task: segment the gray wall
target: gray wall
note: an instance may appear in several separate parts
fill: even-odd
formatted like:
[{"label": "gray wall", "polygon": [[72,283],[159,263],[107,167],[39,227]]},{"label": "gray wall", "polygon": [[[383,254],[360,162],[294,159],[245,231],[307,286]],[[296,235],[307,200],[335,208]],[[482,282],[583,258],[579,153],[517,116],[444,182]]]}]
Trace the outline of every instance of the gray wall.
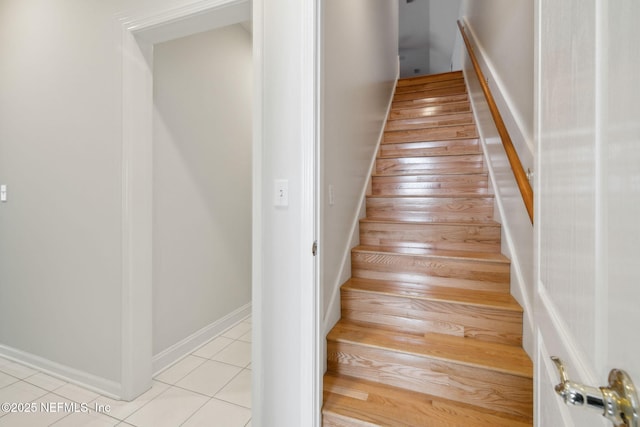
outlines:
[{"label": "gray wall", "polygon": [[106,382],[120,380],[121,341],[121,184],[121,152],[118,110],[120,95],[113,40],[113,6],[104,2],[13,0],[1,0],[0,5],[0,178],[0,183],[8,185],[9,201],[0,205],[0,350],[3,354],[34,362],[41,360],[73,369]]},{"label": "gray wall", "polygon": [[[350,276],[350,264],[349,251],[352,244],[352,231],[355,219],[359,214],[362,193],[369,177],[369,170],[386,116],[398,69],[397,48],[397,2],[385,0],[329,0],[324,2],[323,19],[322,107],[323,115],[322,138],[323,155],[322,184],[322,235],[320,241],[322,260],[322,279],[326,325],[333,325],[339,316],[339,302],[337,290],[340,284]],[[333,187],[334,203],[329,203],[329,184]]]},{"label": "gray wall", "polygon": [[461,8],[461,16],[465,17],[475,36],[482,54],[493,69],[493,80],[491,84],[498,85],[507,99],[529,147],[515,147],[519,150],[535,151],[533,138],[534,84],[534,1],[490,0],[465,0]]},{"label": "gray wall", "polygon": [[[505,0],[467,0],[461,6],[461,14],[466,23],[468,36],[492,93],[524,168],[534,170],[533,109],[534,105],[533,80],[534,75],[533,30],[534,14],[532,1],[512,2]],[[533,355],[534,253],[533,229],[485,98],[470,61],[465,52],[463,67],[468,84],[478,127],[485,149],[487,163],[496,197],[496,219],[502,223],[502,250],[511,260],[511,292],[525,310],[523,344],[528,353]]]},{"label": "gray wall", "polygon": [[154,356],[251,301],[251,214],[252,54],[251,35],[238,24],[156,45],[154,51],[154,135],[153,284],[153,350]]},{"label": "gray wall", "polygon": [[415,0],[411,3],[401,0],[399,4],[399,37],[400,73],[401,77],[410,77],[416,75],[433,74],[451,71],[452,67],[452,57],[457,31],[456,21],[462,0]]},{"label": "gray wall", "polygon": [[[182,5],[187,2],[180,0],[0,0],[0,184],[8,185],[9,201],[0,205],[0,354],[119,396],[123,375],[122,332],[124,231],[123,212],[123,68],[119,19],[150,8],[157,11]],[[243,295],[235,295],[233,305],[249,297],[246,290]],[[190,327],[172,331],[176,336],[185,333]],[[207,322],[203,315],[194,322]],[[250,269],[248,262],[242,268]]]}]

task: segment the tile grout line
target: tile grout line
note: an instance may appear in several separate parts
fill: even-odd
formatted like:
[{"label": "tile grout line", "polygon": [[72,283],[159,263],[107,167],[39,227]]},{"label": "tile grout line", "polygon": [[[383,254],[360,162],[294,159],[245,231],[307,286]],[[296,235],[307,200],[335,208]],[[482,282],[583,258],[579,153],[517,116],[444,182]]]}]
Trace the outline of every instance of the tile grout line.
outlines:
[{"label": "tile grout line", "polygon": [[[250,367],[252,360],[242,367],[231,363],[212,359],[231,345],[238,342],[252,346],[251,340],[241,339],[251,332],[252,326],[251,314],[224,331],[220,334],[212,338],[158,374],[158,376],[188,357],[193,356],[203,361],[178,379],[173,383],[162,381],[155,377],[151,380],[168,387],[163,391],[123,418],[107,413],[89,410],[90,414],[100,414],[118,422],[117,426],[124,423],[130,424],[127,420],[143,408],[166,393],[173,387],[199,395],[208,399],[196,409],[182,424],[186,422],[198,413],[202,408],[213,400],[251,411],[251,407],[247,407],[215,396],[245,371],[253,371]],[[98,402],[100,398],[110,398],[75,384],[7,359],[0,357],[0,372],[15,381],[0,387],[0,390],[22,383],[40,390],[45,393],[32,401],[43,399],[50,395],[78,404],[89,404]],[[239,369],[237,373],[220,387],[212,396],[177,385],[180,381],[207,362],[208,360]],[[96,397],[86,402],[80,402],[60,394],[58,390],[69,385],[96,395]],[[219,349],[209,358],[193,354],[221,336],[231,341],[228,344]],[[50,390],[40,385],[32,383],[26,380],[40,374],[50,377],[63,383]],[[2,368],[12,364],[34,371],[23,378],[18,377],[12,373],[6,372]],[[249,329],[236,337],[225,336],[225,334],[242,324]],[[52,423],[58,423],[74,414],[70,413]],[[245,427],[251,423],[250,417],[245,424]],[[0,417],[9,414],[0,414]]]}]

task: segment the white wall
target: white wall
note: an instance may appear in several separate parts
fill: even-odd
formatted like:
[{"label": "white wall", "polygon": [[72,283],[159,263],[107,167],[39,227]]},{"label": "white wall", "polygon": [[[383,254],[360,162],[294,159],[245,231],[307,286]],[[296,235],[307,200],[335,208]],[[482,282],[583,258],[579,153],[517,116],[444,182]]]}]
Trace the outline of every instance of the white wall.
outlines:
[{"label": "white wall", "polygon": [[[320,241],[320,248],[322,260],[322,282],[325,319],[325,327],[330,328],[339,317],[339,287],[350,275],[350,248],[356,243],[351,240],[355,223],[360,211],[364,189],[369,177],[371,165],[384,124],[398,70],[397,47],[397,2],[385,0],[352,0],[348,2],[337,0],[328,0],[324,3],[323,18],[322,108],[323,114],[322,139],[323,160],[322,175],[322,235]],[[334,204],[329,201],[329,185],[333,186]]]},{"label": "white wall", "polygon": [[[505,122],[511,134],[518,153],[523,159],[524,166],[533,168],[532,156],[535,151],[533,134],[534,94],[534,2],[530,0],[522,1],[500,0],[465,0],[461,6],[461,15],[465,20],[478,45],[479,54],[485,59],[487,69],[491,70],[489,77],[489,84],[496,97],[496,91],[502,99],[496,99],[500,108],[503,103],[511,112],[512,118],[505,118]],[[523,140],[515,138],[513,134],[521,134]]]},{"label": "white wall", "polygon": [[[511,2],[499,0],[483,0],[479,1],[465,1],[461,7],[461,14],[475,53],[515,146],[525,169],[534,170],[533,113],[533,2]],[[511,258],[512,293],[525,310],[524,323],[524,346],[529,354],[533,354],[534,251],[533,242],[533,229],[499,136],[480,85],[464,48],[463,68],[470,90],[470,95],[496,197],[496,220],[502,223],[502,251]]]},{"label": "white wall", "polygon": [[399,37],[400,71],[401,77],[410,77],[414,75],[434,74],[451,71],[452,66],[451,59],[457,32],[456,21],[462,0],[418,0],[411,3],[401,0],[399,4]]},{"label": "white wall", "polygon": [[[131,295],[140,296],[138,289],[123,295],[123,285],[130,277],[124,262],[128,242],[124,240],[126,187],[123,181],[123,139],[123,19],[145,10],[162,11],[184,5],[184,0],[116,0],[109,2],[94,0],[0,0],[0,149],[0,183],[9,185],[9,201],[0,206],[0,354],[116,396],[123,396],[123,379],[127,376],[123,361],[124,340],[128,339],[123,332],[123,308]],[[139,345],[150,347],[151,337],[145,335]]]},{"label": "white wall", "polygon": [[[259,427],[281,426],[290,427],[318,425],[321,388],[317,366],[318,313],[314,275],[315,259],[310,251],[315,235],[313,219],[315,210],[314,155],[317,140],[316,127],[317,120],[315,28],[317,17],[312,2],[293,2],[286,0],[254,0],[253,5],[254,58],[256,65],[257,92],[254,113],[254,222],[253,329],[253,371],[252,425]],[[288,206],[274,206],[275,179],[288,179]]]},{"label": "white wall", "polygon": [[238,24],[156,45],[154,49],[154,92],[153,201],[153,354],[157,355],[208,326],[214,331],[216,322],[251,302],[251,230],[252,56],[251,35]]},{"label": "white wall", "polygon": [[9,186],[9,201],[0,205],[0,353],[96,384],[113,391],[120,379],[121,259],[121,157],[118,109],[120,92],[112,38],[114,5],[98,1],[71,1],[1,0],[0,5],[0,175],[0,182]]},{"label": "white wall", "polygon": [[[123,18],[191,3],[183,0],[0,0],[0,182],[9,184],[9,202],[0,206],[0,351],[71,376],[118,394],[122,379],[122,301],[132,296],[123,294],[123,232],[123,169],[123,91],[123,37]],[[254,158],[254,238],[253,255],[254,337],[254,425],[290,427],[312,425],[308,417],[317,394],[310,378],[314,332],[313,281],[308,272],[313,260],[310,249],[314,236],[308,221],[312,195],[313,156],[309,146],[314,140],[314,24],[316,16],[311,2],[270,1],[254,0],[254,18],[256,81],[265,83],[256,88]],[[289,208],[274,208],[272,201],[274,178],[289,178]],[[374,9],[362,6],[363,15]]]}]

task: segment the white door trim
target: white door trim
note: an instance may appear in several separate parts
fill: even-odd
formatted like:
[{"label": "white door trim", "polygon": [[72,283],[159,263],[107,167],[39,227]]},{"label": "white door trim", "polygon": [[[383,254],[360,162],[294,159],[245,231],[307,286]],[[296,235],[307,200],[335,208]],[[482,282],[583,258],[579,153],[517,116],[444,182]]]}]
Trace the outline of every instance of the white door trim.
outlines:
[{"label": "white door trim", "polygon": [[[117,72],[122,81],[122,242],[122,321],[121,398],[132,399],[150,387],[152,371],[152,311],[151,307],[152,273],[151,219],[152,215],[152,82],[153,44],[209,28],[223,16],[227,19],[238,19],[232,7],[246,7],[250,0],[204,0],[192,2],[177,0],[173,8],[148,10],[118,19],[116,25],[119,44],[116,49],[121,67]],[[317,236],[317,193],[316,186],[319,112],[318,103],[318,0],[305,0],[296,11],[301,26],[289,29],[299,43],[292,55],[297,56],[300,76],[298,100],[301,106],[299,117],[301,130],[295,143],[301,146],[301,204],[298,212],[301,230],[296,249],[307,255],[301,257],[299,282],[303,284],[299,304],[294,311],[300,314],[300,337],[289,337],[301,359],[301,369],[289,379],[295,386],[294,395],[276,397],[298,406],[300,419],[294,424],[319,427],[322,392],[322,365],[319,359],[320,320],[317,257],[311,257],[311,244]],[[269,292],[262,280],[263,206],[270,203],[269,194],[263,194],[264,142],[267,119],[263,113],[263,99],[265,75],[264,39],[275,30],[264,26],[264,0],[253,0],[254,60],[253,225],[253,366],[253,424],[259,427],[262,422],[262,402],[274,385],[263,383],[263,371],[272,367],[263,365],[264,348],[262,342],[263,293]],[[277,3],[268,5],[273,9],[288,7]]]},{"label": "white door trim", "polygon": [[[301,247],[311,253],[312,249],[310,243],[316,242],[320,235],[319,230],[320,219],[318,215],[321,204],[320,181],[320,129],[321,117],[319,76],[321,64],[319,58],[319,34],[320,6],[318,1],[304,1],[302,12],[302,77],[302,103],[303,109],[301,113],[302,147],[302,190]],[[302,391],[309,394],[302,397],[301,417],[300,425],[321,426],[323,364],[320,359],[322,316],[321,306],[319,256],[309,256],[302,259],[300,283],[309,283],[302,288],[300,303],[304,313],[305,307],[309,308],[308,314],[302,317],[301,327],[302,333],[302,371],[301,383]]]},{"label": "white door trim", "polygon": [[121,398],[131,400],[150,387],[152,374],[152,131],[153,95],[153,44],[239,22],[248,18],[251,5],[250,0],[203,0],[192,2],[179,2],[170,8],[152,8],[116,18],[116,29],[120,37],[116,52],[120,55],[122,94],[122,316]]}]

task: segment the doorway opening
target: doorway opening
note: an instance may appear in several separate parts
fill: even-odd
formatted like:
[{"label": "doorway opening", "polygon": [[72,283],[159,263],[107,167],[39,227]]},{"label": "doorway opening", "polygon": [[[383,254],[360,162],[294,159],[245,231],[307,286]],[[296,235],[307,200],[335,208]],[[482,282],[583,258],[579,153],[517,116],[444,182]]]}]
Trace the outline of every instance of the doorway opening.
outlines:
[{"label": "doorway opening", "polygon": [[[122,27],[123,146],[123,217],[122,354],[122,389],[120,394],[123,399],[130,400],[149,389],[153,372],[172,362],[180,352],[189,352],[187,348],[207,341],[207,334],[215,334],[216,329],[223,330],[238,317],[250,311],[250,304],[242,305],[192,334],[162,349],[163,344],[174,341],[190,327],[175,323],[171,325],[172,330],[160,339],[158,346],[153,342],[159,338],[154,336],[154,193],[159,196],[159,202],[170,204],[165,198],[170,188],[154,188],[157,182],[172,181],[165,176],[160,177],[153,172],[158,159],[154,157],[154,119],[159,128],[155,133],[161,135],[164,143],[174,140],[176,128],[189,133],[188,127],[175,125],[169,133],[165,116],[158,120],[161,115],[156,105],[154,110],[154,48],[164,43],[251,20],[251,0],[204,0],[169,10],[153,10],[119,22]],[[173,185],[182,178],[184,185],[187,174],[196,185],[191,185],[192,196],[207,177],[196,177],[206,168],[196,162],[207,160],[195,153],[182,151],[182,160],[190,158],[192,167],[187,173],[176,174],[176,164],[166,165],[173,175]],[[190,203],[202,205],[201,214],[208,212],[211,217],[213,199],[206,204],[201,196],[197,203],[192,198]],[[228,198],[228,204],[235,200],[235,193],[223,186],[231,184],[220,177],[223,187],[222,191]],[[173,209],[175,224],[191,220],[179,209]],[[176,310],[184,312],[187,305],[175,305]],[[251,258],[245,260],[246,269],[251,270]],[[245,214],[251,219],[251,200]],[[169,143],[159,153],[165,153],[171,149]],[[251,166],[250,140],[247,162]],[[191,317],[192,325],[203,320]],[[184,271],[189,262],[183,262],[181,267]],[[236,27],[231,32],[246,31]],[[208,252],[215,251],[210,244]],[[250,110],[248,120],[253,116]],[[160,237],[160,245],[165,244]]]}]

